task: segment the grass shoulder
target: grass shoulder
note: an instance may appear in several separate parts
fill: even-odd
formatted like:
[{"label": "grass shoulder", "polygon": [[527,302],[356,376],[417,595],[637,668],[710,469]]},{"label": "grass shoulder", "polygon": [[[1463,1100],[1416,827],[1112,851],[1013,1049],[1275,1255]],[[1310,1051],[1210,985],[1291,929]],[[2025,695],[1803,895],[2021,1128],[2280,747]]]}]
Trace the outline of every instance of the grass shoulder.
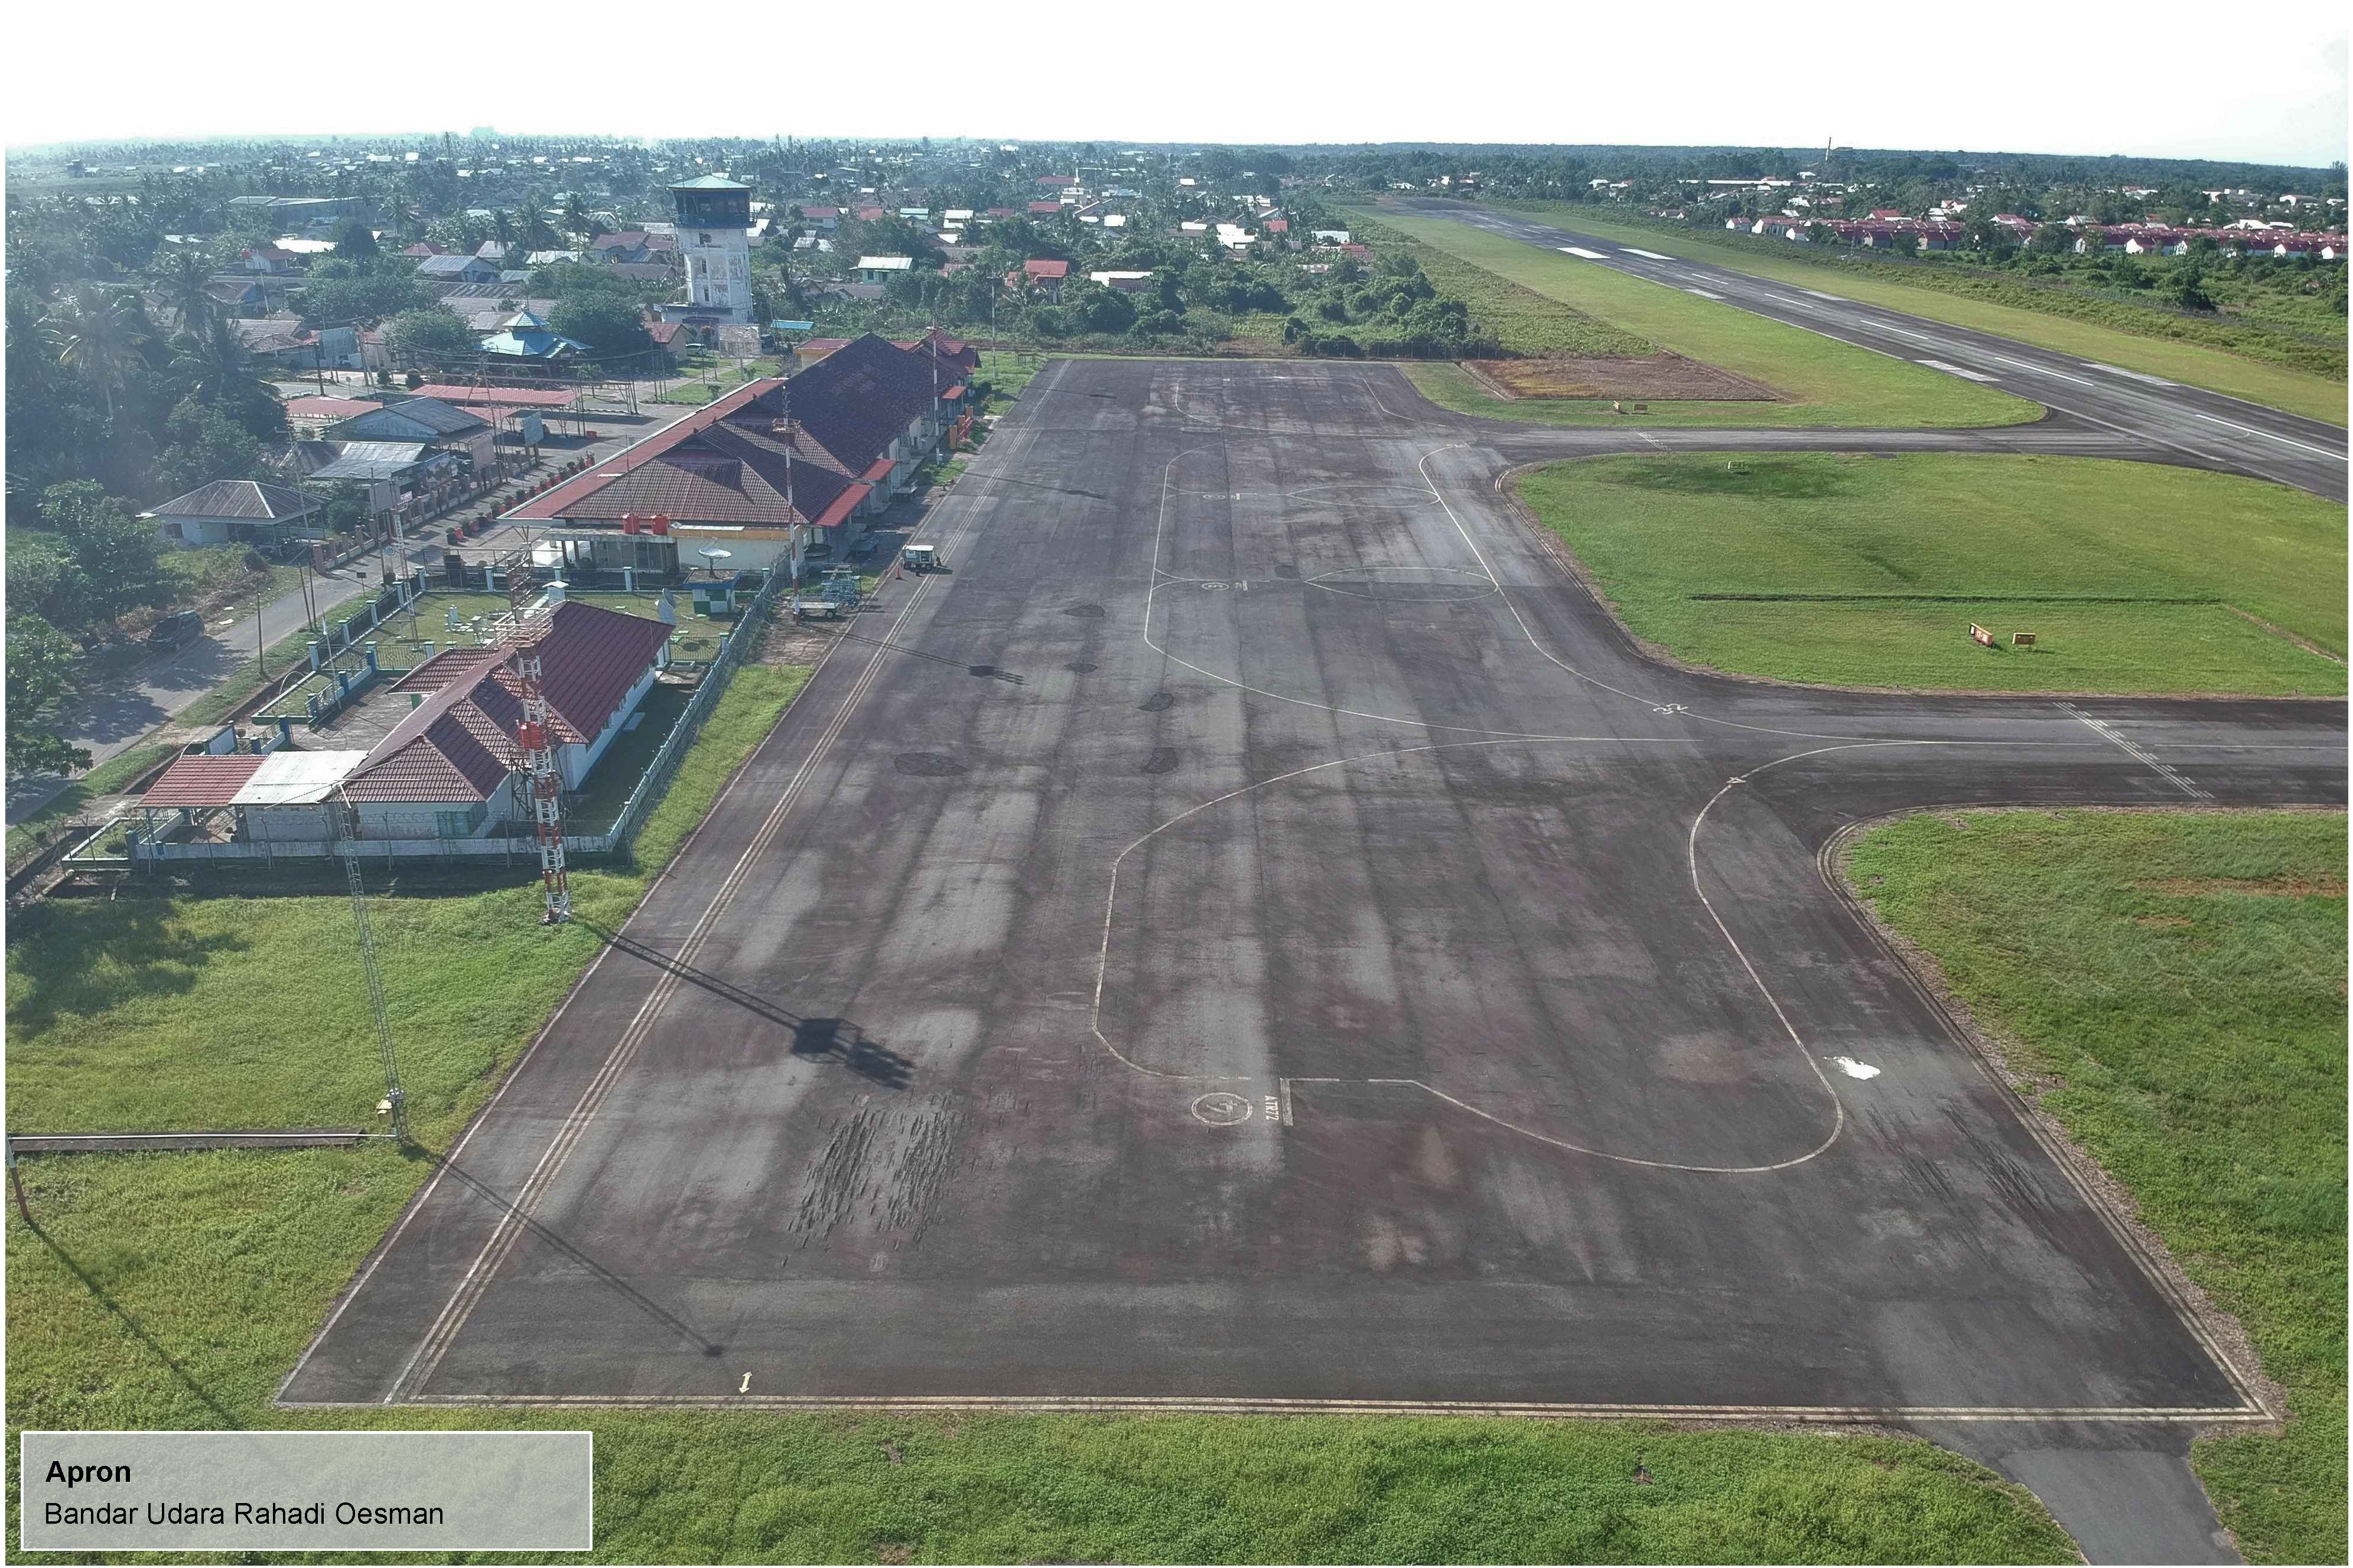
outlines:
[{"label": "grass shoulder", "polygon": [[[2028,422],[2042,416],[2041,406],[2024,399],[1740,310],[1729,305],[1454,222],[1382,211],[1377,220],[1445,254],[1632,336],[1778,391],[1783,401],[1674,405],[1651,416],[1661,422],[1738,426],[1980,426]],[[1609,418],[1609,405],[1561,405],[1556,413],[1536,414],[1534,402],[1493,400],[1493,409],[1465,410],[1507,418],[1567,423]]]},{"label": "grass shoulder", "polygon": [[2012,1076],[2131,1195],[2139,1218],[2166,1244],[2189,1277],[2243,1325],[2269,1376],[2286,1390],[2290,1417],[2283,1432],[2201,1438],[2192,1457],[2223,1520],[2253,1562],[2344,1562],[2347,1551],[2347,822],[2342,813],[2036,812],[1924,814],[1872,831],[1853,846],[1846,868],[1854,889],[1890,928],[1935,959],[1944,983],[2002,1050]]},{"label": "grass shoulder", "polygon": [[[1797,682],[1915,689],[2337,696],[2347,692],[2346,506],[2263,481],[2133,463],[2035,456],[1689,455],[1568,460],[1520,475],[1514,489],[1536,518],[1567,543],[1634,633],[1674,658],[1723,671]],[[1981,647],[1966,635],[1972,621],[1997,633],[1998,647]],[[2033,633],[2031,647],[2010,646],[2017,632]]]},{"label": "grass shoulder", "polygon": [[1865,303],[2156,375],[2340,426],[2348,422],[2348,392],[2344,378],[2262,358],[2265,339],[2217,323],[2008,279],[1979,283],[1960,270],[1852,260],[1788,244],[1788,256],[1767,254],[1680,226],[1620,223],[1577,206],[1538,204],[1500,204],[1512,211],[1618,243],[1641,247],[1803,287],[1825,289]]}]

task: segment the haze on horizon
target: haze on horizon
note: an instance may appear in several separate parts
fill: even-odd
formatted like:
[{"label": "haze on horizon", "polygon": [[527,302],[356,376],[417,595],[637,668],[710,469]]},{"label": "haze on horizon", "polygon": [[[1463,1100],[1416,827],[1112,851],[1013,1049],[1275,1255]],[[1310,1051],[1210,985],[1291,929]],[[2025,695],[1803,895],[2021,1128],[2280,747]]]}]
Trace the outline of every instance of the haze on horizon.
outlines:
[{"label": "haze on horizon", "polygon": [[22,74],[1,111],[11,148],[79,141],[417,133],[487,125],[518,135],[948,137],[1240,143],[1485,142],[1864,147],[2220,159],[2322,167],[2347,157],[2347,13],[2331,0],[2283,0],[2258,26],[2209,34],[2148,12],[2124,27],[2107,7],[2072,12],[2031,0],[1981,0],[1965,31],[1947,9],[1913,15],[1849,0],[1771,14],[1716,3],[1587,13],[1520,0],[1350,15],[1210,0],[1171,16],[1070,13],[1069,26],[1008,31],[926,0],[893,10],[880,37],[871,11],[746,12],[723,65],[710,74],[681,68],[711,46],[709,12],[684,25],[619,0],[577,0],[560,27],[521,28],[496,69],[431,26],[402,31],[370,11],[305,10],[283,71],[257,83],[250,27],[185,28],[155,0],[133,0],[94,53],[85,14],[48,7],[11,20],[26,59],[89,60],[107,90],[76,69]]}]

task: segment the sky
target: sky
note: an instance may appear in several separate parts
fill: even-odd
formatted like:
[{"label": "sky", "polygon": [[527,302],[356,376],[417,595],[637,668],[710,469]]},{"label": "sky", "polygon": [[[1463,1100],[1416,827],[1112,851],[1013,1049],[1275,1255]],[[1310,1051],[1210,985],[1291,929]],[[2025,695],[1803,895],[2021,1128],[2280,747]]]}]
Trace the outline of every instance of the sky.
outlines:
[{"label": "sky", "polygon": [[6,24],[17,58],[56,68],[16,71],[0,110],[0,139],[12,147],[83,139],[460,132],[485,125],[511,134],[936,137],[1270,143],[1422,141],[1900,148],[2200,157],[2321,165],[2347,157],[2347,8],[2342,0],[2276,0],[2242,16],[2161,0],[1978,0],[1968,6],[1828,0],[1804,5],[1488,0],[1400,6],[1388,1],[1205,0],[1172,6],[979,6],[908,0],[882,5],[703,5],[681,13],[638,0],[565,0],[440,29],[459,13],[402,14],[332,1],[232,14],[151,0],[114,0],[98,26],[78,5],[24,6]]}]

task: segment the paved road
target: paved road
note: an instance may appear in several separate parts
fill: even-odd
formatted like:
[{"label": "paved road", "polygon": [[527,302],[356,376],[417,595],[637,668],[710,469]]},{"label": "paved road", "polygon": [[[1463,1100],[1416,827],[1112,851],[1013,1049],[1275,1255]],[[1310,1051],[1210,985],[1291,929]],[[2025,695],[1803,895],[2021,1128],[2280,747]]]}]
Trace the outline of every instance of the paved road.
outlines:
[{"label": "paved road", "polygon": [[1684,260],[1470,204],[1427,198],[1407,198],[1402,206],[1419,216],[1445,218],[1733,305],[1757,314],[2027,397],[2065,416],[2074,427],[2115,436],[2147,452],[2167,452],[2175,461],[2259,476],[2343,500],[2348,493],[2347,430],[2202,389],[1859,302],[1704,262]]},{"label": "paved road", "polygon": [[[309,605],[300,592],[287,594],[265,605],[259,632],[252,614],[216,622],[206,637],[171,656],[157,658],[77,719],[69,740],[90,750],[94,766],[139,744],[161,726],[254,658],[258,647],[270,647],[300,628],[311,616],[360,595],[379,578],[379,559],[370,553],[316,581]],[[582,457],[599,462],[695,412],[691,407],[648,402],[643,417],[609,426],[615,414],[602,410],[608,424],[597,442],[548,449],[556,463]],[[35,774],[10,779],[6,786],[5,819],[12,825],[38,811],[71,781],[64,777]],[[524,530],[501,529],[485,534],[464,549],[470,558],[495,557],[529,542],[544,531],[543,525]],[[438,522],[408,542],[408,556],[416,564],[436,568],[443,553]],[[456,510],[445,522],[473,513],[474,507]]]},{"label": "paved road", "polygon": [[2342,704],[1910,698],[1761,687],[1650,665],[1494,489],[1505,467],[1598,436],[1483,424],[1432,409],[1388,367],[1061,361],[1044,371],[925,528],[957,570],[892,589],[828,660],[375,1259],[282,1391],[288,1403],[967,1401],[1039,1406],[1469,1408],[2134,1424],[2248,1421],[2262,1412],[2200,1325],[1847,903],[1818,861],[1842,827],[1919,805],[2342,803]]},{"label": "paved road", "polygon": [[[68,739],[90,750],[94,766],[140,743],[153,731],[255,658],[259,648],[271,646],[298,630],[311,616],[312,605],[322,610],[360,595],[378,577],[377,558],[371,554],[315,580],[309,602],[299,589],[266,603],[259,614],[216,618],[205,637],[173,654],[156,657],[74,721]],[[13,824],[37,811],[70,781],[55,775],[29,775],[7,781],[6,820]]]}]

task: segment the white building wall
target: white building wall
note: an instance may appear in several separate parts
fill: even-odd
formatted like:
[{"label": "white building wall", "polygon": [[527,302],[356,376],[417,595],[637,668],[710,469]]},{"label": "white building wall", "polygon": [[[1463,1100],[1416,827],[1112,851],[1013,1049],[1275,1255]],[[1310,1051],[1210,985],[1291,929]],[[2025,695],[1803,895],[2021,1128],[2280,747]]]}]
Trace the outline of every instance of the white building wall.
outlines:
[{"label": "white building wall", "polygon": [[681,226],[676,237],[687,269],[690,300],[695,306],[723,310],[733,323],[752,321],[748,231],[731,227],[701,229]]}]

